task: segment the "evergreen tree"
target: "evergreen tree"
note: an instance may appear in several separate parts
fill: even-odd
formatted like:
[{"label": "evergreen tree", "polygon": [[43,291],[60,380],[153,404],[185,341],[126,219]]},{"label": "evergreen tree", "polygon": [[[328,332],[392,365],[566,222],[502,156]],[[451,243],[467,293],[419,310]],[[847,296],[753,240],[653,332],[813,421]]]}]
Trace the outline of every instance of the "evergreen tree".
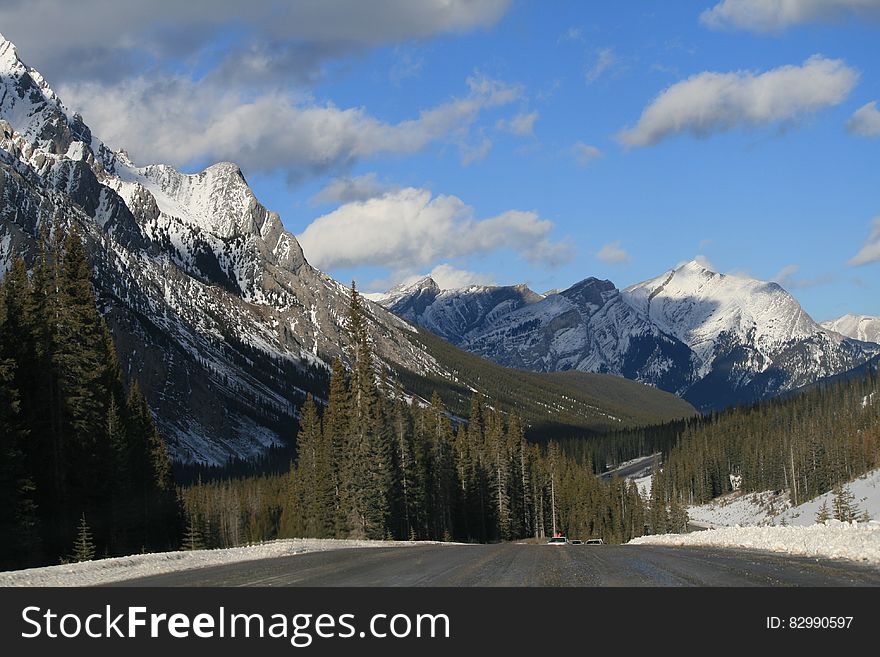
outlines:
[{"label": "evergreen tree", "polygon": [[841,484],[836,484],[832,490],[832,501],[833,515],[834,519],[845,522],[849,522],[856,519],[857,512],[854,502],[854,495],[849,491],[847,487]]},{"label": "evergreen tree", "polygon": [[90,528],[86,521],[85,514],[82,513],[78,527],[76,539],[74,543],[74,550],[69,559],[74,562],[92,561],[95,557],[95,546]]},{"label": "evergreen tree", "polygon": [[204,549],[204,541],[198,517],[193,514],[188,514],[185,530],[182,541],[181,549],[187,551],[192,551]]},{"label": "evergreen tree", "polygon": [[819,509],[816,516],[816,522],[822,524],[826,523],[830,518],[830,514],[827,503],[827,500],[823,500],[822,506]]}]

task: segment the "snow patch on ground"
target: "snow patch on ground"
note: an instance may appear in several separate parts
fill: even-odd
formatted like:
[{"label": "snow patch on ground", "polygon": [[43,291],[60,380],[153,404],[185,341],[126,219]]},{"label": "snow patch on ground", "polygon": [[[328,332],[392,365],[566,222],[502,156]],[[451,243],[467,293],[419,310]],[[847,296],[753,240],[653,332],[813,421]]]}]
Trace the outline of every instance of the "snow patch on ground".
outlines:
[{"label": "snow patch on ground", "polygon": [[832,520],[824,524],[815,524],[808,527],[797,526],[733,527],[720,528],[686,534],[674,534],[647,536],[634,539],[628,543],[641,545],[708,546],[751,549],[778,552],[804,556],[847,559],[880,565],[880,522],[848,523]]},{"label": "snow patch on ground", "polygon": [[[819,510],[824,502],[832,510],[833,494],[828,492],[793,508],[787,493],[776,493],[769,491],[755,493],[734,493],[720,497],[707,504],[689,507],[687,511],[691,522],[709,527],[724,527],[738,525],[750,525],[755,526],[784,524],[799,526],[809,526],[814,524]],[[853,494],[858,513],[866,510],[871,520],[880,521],[880,469],[876,469],[848,483],[845,487]]]},{"label": "snow patch on ground", "polygon": [[367,540],[307,539],[283,539],[250,546],[221,549],[151,553],[15,571],[0,572],[0,586],[93,586],[155,575],[219,565],[323,551],[357,548],[398,547],[445,544],[431,541],[389,541]]}]

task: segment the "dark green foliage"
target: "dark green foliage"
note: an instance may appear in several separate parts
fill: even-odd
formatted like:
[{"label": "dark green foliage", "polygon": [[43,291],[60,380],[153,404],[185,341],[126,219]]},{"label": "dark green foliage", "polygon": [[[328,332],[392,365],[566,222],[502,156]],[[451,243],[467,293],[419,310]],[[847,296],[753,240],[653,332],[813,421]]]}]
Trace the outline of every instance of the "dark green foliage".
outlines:
[{"label": "dark green foliage", "polygon": [[858,511],[855,505],[855,500],[854,496],[848,488],[838,483],[832,490],[832,500],[833,518],[840,521],[849,522],[856,520]]},{"label": "dark green foliage", "polygon": [[[327,536],[482,542],[546,536],[556,530],[575,536],[604,538],[608,542],[622,542],[644,533],[646,512],[635,488],[618,479],[606,484],[593,474],[591,463],[582,464],[562,453],[555,441],[544,447],[526,443],[518,415],[504,414],[474,395],[468,424],[453,423],[438,394],[425,406],[404,402],[398,385],[393,388],[371,368],[348,375],[338,362],[334,367],[330,399],[321,422],[311,397],[301,410],[297,460],[288,475],[255,477],[200,484],[181,489],[188,517],[203,518],[205,544],[214,548],[279,537],[318,537]],[[361,358],[370,361],[369,345],[361,341]],[[244,528],[257,526],[259,533],[246,532]]]},{"label": "dark green foliage", "polygon": [[816,523],[826,523],[830,518],[830,512],[827,503],[827,501],[823,501],[823,503],[816,515]]},{"label": "dark green foliage", "polygon": [[449,411],[459,417],[468,417],[472,390],[476,390],[502,407],[517,412],[521,419],[526,437],[533,442],[577,436],[593,436],[626,427],[647,426],[695,416],[697,411],[687,402],[670,393],[617,376],[580,372],[541,373],[502,367],[476,355],[463,351],[425,330],[406,336],[417,343],[446,367],[454,371],[457,381],[434,375],[422,375],[403,369],[398,374],[406,390],[427,399],[436,391]]},{"label": "dark green foliage", "polygon": [[684,425],[679,442],[665,454],[663,473],[663,493],[668,500],[676,490],[688,504],[700,504],[734,489],[731,477],[738,478],[742,492],[777,491],[788,490],[794,505],[798,505],[866,472],[880,464],[880,403],[874,401],[880,384],[880,376],[873,370],[857,378],[841,379],[826,385],[813,387],[797,395],[728,410]]},{"label": "dark green foliage", "polygon": [[117,555],[176,546],[180,533],[177,523],[178,512],[168,456],[145,401],[135,385],[127,398],[112,338],[104,320],[97,312],[88,259],[74,225],[63,239],[60,225],[54,226],[50,248],[45,231],[41,232],[41,250],[30,277],[22,260],[18,258],[0,286],[0,448],[3,452],[0,483],[4,512],[0,513],[0,531],[9,538],[10,551],[0,559],[7,568],[54,562],[68,555],[86,516],[95,550],[100,554]]}]

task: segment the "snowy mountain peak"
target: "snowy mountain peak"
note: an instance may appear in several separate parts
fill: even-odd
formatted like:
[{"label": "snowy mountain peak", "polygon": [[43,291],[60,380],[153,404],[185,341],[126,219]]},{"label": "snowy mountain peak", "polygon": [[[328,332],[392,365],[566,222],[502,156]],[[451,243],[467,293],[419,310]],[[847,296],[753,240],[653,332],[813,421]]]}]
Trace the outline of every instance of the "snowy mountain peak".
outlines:
[{"label": "snowy mountain peak", "polygon": [[880,317],[852,314],[848,314],[836,319],[827,321],[821,323],[822,327],[850,338],[865,342],[880,343]]},{"label": "snowy mountain peak", "polygon": [[15,45],[0,33],[0,72],[5,73],[11,73],[25,68],[20,59]]},{"label": "snowy mountain peak", "polygon": [[392,292],[402,293],[406,292],[413,293],[411,292],[429,291],[438,293],[442,291],[440,287],[430,275],[426,275],[412,283],[399,285],[392,289]]}]

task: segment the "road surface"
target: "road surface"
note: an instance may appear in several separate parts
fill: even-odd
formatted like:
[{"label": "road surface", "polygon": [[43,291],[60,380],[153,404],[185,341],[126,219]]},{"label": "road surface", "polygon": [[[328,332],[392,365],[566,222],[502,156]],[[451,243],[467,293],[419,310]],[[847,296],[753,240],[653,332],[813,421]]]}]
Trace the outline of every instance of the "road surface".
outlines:
[{"label": "road surface", "polygon": [[119,582],[113,586],[547,586],[880,586],[880,569],[844,561],[798,557],[779,554],[734,550],[649,546],[554,546],[530,544],[495,544],[491,545],[428,545],[424,546],[334,550],[191,570]]},{"label": "road surface", "polygon": [[615,475],[621,478],[631,477],[640,473],[650,466],[652,466],[655,461],[659,461],[659,455],[650,455],[635,460],[631,463],[602,473],[598,475],[601,479],[609,480]]}]

